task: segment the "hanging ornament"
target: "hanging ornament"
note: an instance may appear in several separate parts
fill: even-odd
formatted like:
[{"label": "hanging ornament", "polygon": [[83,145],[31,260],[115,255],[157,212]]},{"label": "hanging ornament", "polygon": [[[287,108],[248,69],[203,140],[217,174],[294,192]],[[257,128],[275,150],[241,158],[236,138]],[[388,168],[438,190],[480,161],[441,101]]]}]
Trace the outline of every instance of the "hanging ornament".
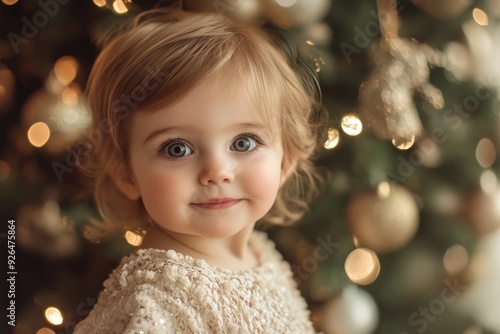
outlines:
[{"label": "hanging ornament", "polygon": [[[379,191],[368,191],[357,193],[349,202],[346,213],[349,226],[352,232],[357,239],[360,247],[365,247],[381,253],[386,253],[398,250],[407,245],[416,233],[419,223],[419,218],[418,207],[411,193],[401,186],[393,185],[388,188],[379,186]],[[382,185],[388,185],[385,181]]]},{"label": "hanging ornament", "polygon": [[397,14],[395,1],[389,0],[378,0],[379,13],[390,13],[380,18],[382,36],[379,45],[374,44],[372,49],[375,68],[367,80],[361,84],[359,92],[359,101],[360,115],[364,124],[376,135],[385,139],[406,142],[418,137],[422,131],[422,125],[413,100],[413,95],[416,91],[436,108],[442,108],[444,104],[442,93],[428,82],[429,74],[429,64],[435,64],[440,63],[440,55],[429,47],[410,40],[397,38]]},{"label": "hanging ornament", "polygon": [[471,6],[473,0],[412,0],[413,3],[430,15],[440,19],[449,19],[454,18],[462,14],[465,10]]},{"label": "hanging ornament", "polygon": [[372,296],[367,292],[353,285],[345,287],[340,296],[332,300],[326,304],[323,310],[322,325],[325,334],[369,334],[374,333],[379,321],[379,313],[378,308]]},{"label": "hanging ornament", "polygon": [[320,20],[324,18],[328,14],[331,4],[331,0],[269,0],[264,2],[264,7],[267,15],[273,23],[281,28],[286,29],[296,26],[305,26]]}]

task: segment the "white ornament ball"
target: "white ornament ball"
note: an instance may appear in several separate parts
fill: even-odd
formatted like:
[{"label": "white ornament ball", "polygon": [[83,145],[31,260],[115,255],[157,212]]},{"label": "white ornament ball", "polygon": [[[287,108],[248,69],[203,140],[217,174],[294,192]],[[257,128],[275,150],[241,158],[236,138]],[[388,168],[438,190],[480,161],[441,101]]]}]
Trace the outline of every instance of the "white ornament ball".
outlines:
[{"label": "white ornament ball", "polygon": [[325,334],[369,334],[374,333],[379,321],[379,314],[378,307],[373,298],[368,292],[354,285],[350,285],[344,288],[344,289],[339,297],[327,303],[323,310],[322,325]]}]

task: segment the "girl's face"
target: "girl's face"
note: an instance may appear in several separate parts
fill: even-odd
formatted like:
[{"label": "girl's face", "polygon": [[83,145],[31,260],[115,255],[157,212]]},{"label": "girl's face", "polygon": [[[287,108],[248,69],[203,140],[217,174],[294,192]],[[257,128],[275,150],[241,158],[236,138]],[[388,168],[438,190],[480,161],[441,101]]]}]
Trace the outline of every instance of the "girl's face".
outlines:
[{"label": "girl's face", "polygon": [[130,174],[118,181],[119,188],[131,199],[141,198],[150,217],[161,227],[176,234],[218,239],[232,236],[243,229],[251,226],[269,211],[285,178],[282,174],[282,144],[277,140],[279,129],[269,129],[263,126],[258,117],[252,109],[252,101],[241,85],[230,85],[221,80],[206,80],[177,103],[152,113],[137,113],[131,121],[129,137]]}]

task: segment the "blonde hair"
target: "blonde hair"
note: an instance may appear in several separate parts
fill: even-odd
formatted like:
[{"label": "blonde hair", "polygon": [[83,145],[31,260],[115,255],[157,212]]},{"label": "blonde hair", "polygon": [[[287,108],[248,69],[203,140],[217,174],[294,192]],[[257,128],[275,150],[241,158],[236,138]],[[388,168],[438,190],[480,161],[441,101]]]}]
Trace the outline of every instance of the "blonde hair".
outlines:
[{"label": "blonde hair", "polygon": [[[147,220],[147,214],[141,201],[132,201],[118,190],[111,176],[115,167],[128,162],[127,125],[135,112],[144,112],[157,110],[182,98],[196,85],[211,76],[230,74],[243,83],[255,101],[255,106],[264,123],[272,129],[279,128],[283,147],[283,170],[293,170],[284,186],[280,189],[275,204],[262,221],[275,224],[293,223],[302,216],[317,189],[316,175],[311,157],[317,146],[317,128],[324,114],[321,108],[317,81],[311,73],[299,73],[305,69],[294,59],[294,54],[286,55],[265,32],[253,27],[240,25],[218,14],[185,12],[178,9],[157,9],[144,12],[137,17],[127,31],[121,33],[106,44],[97,58],[88,79],[86,93],[93,118],[89,152],[82,161],[81,168],[91,181],[96,205],[105,223],[97,228],[102,236],[115,228],[132,229],[140,228]],[[95,228],[92,233],[94,237],[98,234]]]}]

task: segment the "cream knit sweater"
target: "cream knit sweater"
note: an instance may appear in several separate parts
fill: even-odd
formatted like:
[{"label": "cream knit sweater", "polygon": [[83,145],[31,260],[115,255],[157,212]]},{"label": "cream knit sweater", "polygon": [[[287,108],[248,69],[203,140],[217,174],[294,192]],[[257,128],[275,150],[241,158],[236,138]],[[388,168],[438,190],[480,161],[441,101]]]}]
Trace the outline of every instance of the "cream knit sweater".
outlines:
[{"label": "cream knit sweater", "polygon": [[86,319],[79,323],[75,329],[74,334],[100,334],[125,333],[129,334],[183,333],[244,333],[253,334],[290,333],[305,334],[314,332],[305,303],[296,287],[289,265],[284,261],[272,242],[261,232],[253,232],[250,241],[250,246],[258,256],[259,264],[255,269],[240,271],[223,269],[211,266],[204,261],[180,254],[172,250],[142,249],[135,254],[124,258],[121,263],[104,283],[104,288],[95,307]]}]

